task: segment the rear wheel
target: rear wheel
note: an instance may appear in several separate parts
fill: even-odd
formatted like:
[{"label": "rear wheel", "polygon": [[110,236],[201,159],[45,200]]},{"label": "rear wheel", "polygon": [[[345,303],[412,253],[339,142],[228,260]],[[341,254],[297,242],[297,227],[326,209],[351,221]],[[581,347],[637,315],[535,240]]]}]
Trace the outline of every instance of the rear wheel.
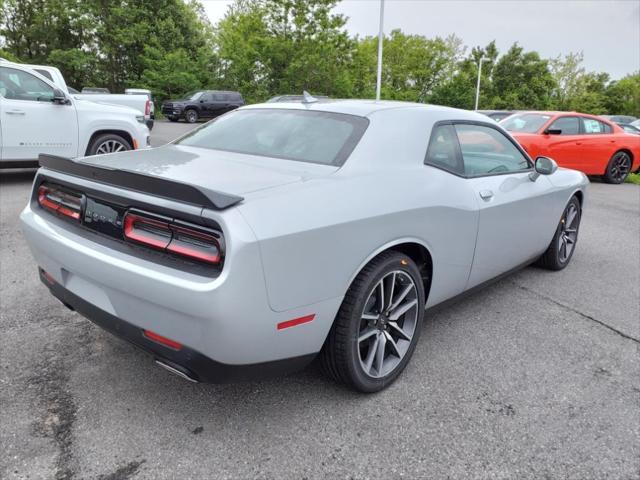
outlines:
[{"label": "rear wheel", "polygon": [[577,242],[581,216],[581,207],[578,199],[574,195],[569,202],[564,211],[552,241],[547,250],[538,261],[538,265],[551,270],[560,270],[566,267],[571,259],[575,249]]},{"label": "rear wheel", "polygon": [[614,154],[610,160],[603,178],[605,182],[613,184],[620,184],[624,182],[630,172],[632,164],[631,158],[629,154],[620,150]]},{"label": "rear wheel", "polygon": [[119,135],[115,134],[104,134],[96,137],[92,142],[88,150],[88,155],[96,155],[120,152],[133,149],[131,145],[126,139]]},{"label": "rear wheel", "polygon": [[198,114],[195,110],[191,109],[190,109],[185,112],[185,118],[188,123],[193,123],[197,122],[198,118]]},{"label": "rear wheel", "polygon": [[334,379],[362,392],[373,392],[381,390],[394,381],[404,369],[414,351],[421,330],[424,313],[425,295],[420,273],[414,262],[404,254],[390,251],[380,255],[370,262],[356,278],[347,293],[323,348],[320,359],[323,370]]}]

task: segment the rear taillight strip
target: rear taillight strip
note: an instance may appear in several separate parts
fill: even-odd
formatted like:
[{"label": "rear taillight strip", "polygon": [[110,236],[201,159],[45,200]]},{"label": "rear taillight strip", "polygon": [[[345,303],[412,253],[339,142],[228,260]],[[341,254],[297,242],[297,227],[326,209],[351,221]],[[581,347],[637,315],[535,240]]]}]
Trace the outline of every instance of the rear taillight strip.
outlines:
[{"label": "rear taillight strip", "polygon": [[221,262],[222,249],[219,237],[212,233],[206,233],[195,227],[179,225],[170,220],[166,221],[150,217],[137,212],[127,212],[124,217],[124,238],[130,241],[180,256],[210,264],[217,264]]},{"label": "rear taillight strip", "polygon": [[57,189],[47,185],[40,185],[38,189],[38,202],[40,206],[50,211],[78,221],[80,220],[80,214],[82,202],[82,198],[78,196]]}]

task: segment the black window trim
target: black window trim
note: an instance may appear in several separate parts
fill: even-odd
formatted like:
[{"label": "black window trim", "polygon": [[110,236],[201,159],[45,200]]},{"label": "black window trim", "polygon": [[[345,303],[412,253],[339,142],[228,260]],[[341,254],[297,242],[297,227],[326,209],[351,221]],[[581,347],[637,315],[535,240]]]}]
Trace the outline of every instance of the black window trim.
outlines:
[{"label": "black window trim", "polygon": [[[534,170],[534,162],[525,150],[507,133],[500,128],[494,123],[485,122],[465,119],[466,120],[446,120],[438,121],[433,124],[424,158],[424,164],[443,171],[461,178],[470,179],[516,174],[531,172]],[[487,127],[497,131],[510,141],[523,156],[527,161],[529,168],[515,171],[487,173],[474,175],[461,174],[427,161],[428,150],[431,140],[431,136],[436,128],[443,125],[450,125],[455,127],[455,125],[471,125]],[[461,148],[458,137],[456,132],[455,140],[456,144],[455,149],[459,158],[458,161],[464,165],[464,161]]]}]

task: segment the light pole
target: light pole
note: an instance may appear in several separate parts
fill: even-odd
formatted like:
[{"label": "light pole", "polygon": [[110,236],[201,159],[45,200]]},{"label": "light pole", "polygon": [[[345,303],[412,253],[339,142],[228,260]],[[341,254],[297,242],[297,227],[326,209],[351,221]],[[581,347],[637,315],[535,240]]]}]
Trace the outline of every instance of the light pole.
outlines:
[{"label": "light pole", "polygon": [[484,60],[484,56],[479,59],[478,73],[476,90],[475,105],[475,110],[478,110],[479,101],[480,87],[482,64]]},{"label": "light pole", "polygon": [[377,72],[376,91],[376,100],[380,100],[381,86],[382,63],[383,41],[383,37],[384,35],[383,30],[384,8],[384,0],[380,0],[380,15],[379,24],[378,47]]}]

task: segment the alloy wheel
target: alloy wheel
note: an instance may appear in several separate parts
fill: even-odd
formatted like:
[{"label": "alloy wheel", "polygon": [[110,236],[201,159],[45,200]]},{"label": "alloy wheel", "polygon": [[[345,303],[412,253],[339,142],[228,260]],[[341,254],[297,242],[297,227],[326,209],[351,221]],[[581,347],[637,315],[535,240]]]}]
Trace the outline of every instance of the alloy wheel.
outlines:
[{"label": "alloy wheel", "polygon": [[418,301],[418,291],[412,277],[399,269],[386,274],[373,288],[369,294],[362,311],[357,343],[360,364],[365,374],[373,378],[385,377],[395,369],[407,353],[416,329],[419,308]]},{"label": "alloy wheel", "polygon": [[577,239],[578,225],[579,221],[578,208],[573,202],[568,205],[561,223],[561,230],[558,239],[558,256],[561,263],[567,262],[576,244]]},{"label": "alloy wheel", "polygon": [[631,166],[631,159],[627,153],[623,152],[618,152],[613,158],[611,162],[610,173],[611,178],[618,183],[622,183],[628,174],[630,170]]},{"label": "alloy wheel", "polygon": [[100,144],[96,150],[96,154],[102,154],[113,153],[127,150],[127,147],[122,143],[116,140],[111,139],[105,141]]}]

